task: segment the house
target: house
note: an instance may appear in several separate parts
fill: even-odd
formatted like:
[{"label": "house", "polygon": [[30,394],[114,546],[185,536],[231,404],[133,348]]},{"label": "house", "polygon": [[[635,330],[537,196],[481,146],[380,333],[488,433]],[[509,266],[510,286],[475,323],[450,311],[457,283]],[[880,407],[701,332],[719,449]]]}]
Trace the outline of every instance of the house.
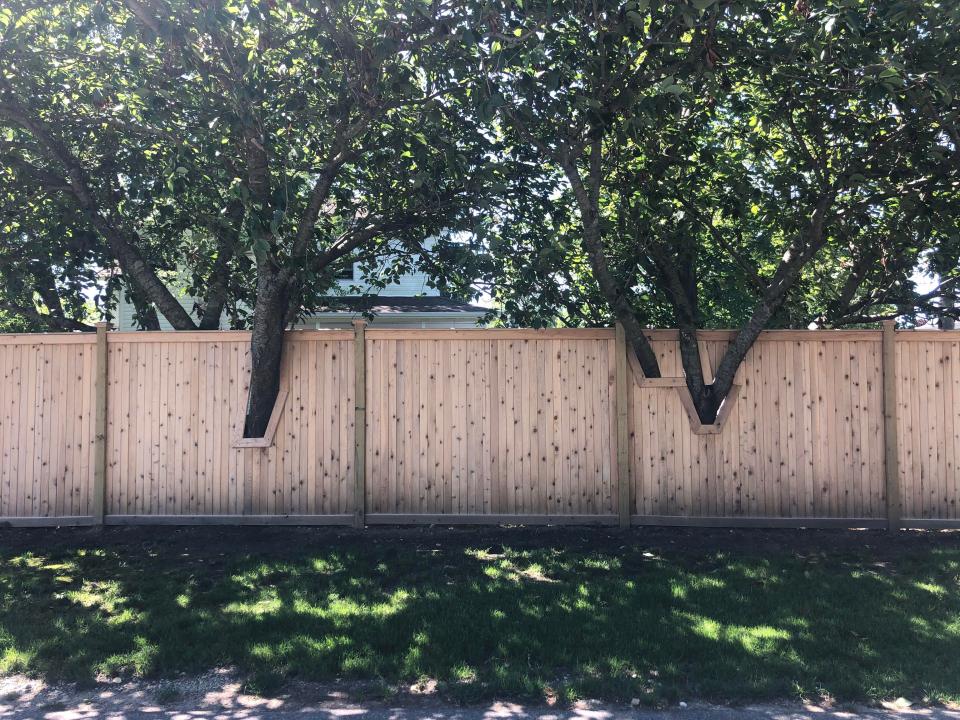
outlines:
[{"label": "house", "polygon": [[[298,322],[296,327],[304,329],[336,329],[349,328],[355,319],[368,319],[372,326],[402,328],[425,328],[429,329],[477,327],[489,309],[447,297],[428,285],[427,276],[420,272],[412,272],[404,275],[385,287],[377,289],[364,280],[359,262],[337,277],[337,284],[321,309]],[[121,294],[115,310],[114,323],[119,331],[139,330],[134,321],[134,306]],[[195,299],[181,291],[178,296],[182,305],[193,314]],[[160,316],[161,330],[173,330],[168,322]],[[228,320],[225,315],[221,321],[221,329],[229,329]],[[172,281],[171,287],[185,287],[187,283]],[[353,294],[359,289],[363,294]]]}]

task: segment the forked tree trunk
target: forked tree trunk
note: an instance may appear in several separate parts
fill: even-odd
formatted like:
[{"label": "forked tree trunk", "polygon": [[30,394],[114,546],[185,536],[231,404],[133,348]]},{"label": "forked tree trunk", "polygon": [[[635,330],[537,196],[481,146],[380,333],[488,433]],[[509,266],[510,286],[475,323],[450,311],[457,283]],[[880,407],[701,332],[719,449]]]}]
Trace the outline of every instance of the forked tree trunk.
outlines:
[{"label": "forked tree trunk", "polygon": [[290,284],[285,273],[268,268],[261,268],[259,272],[256,303],[254,310],[251,343],[251,369],[247,411],[245,421],[244,438],[262,437],[267,429],[279,391],[284,335],[291,297]]},{"label": "forked tree trunk", "polygon": [[827,216],[836,195],[836,190],[830,190],[819,197],[805,233],[785,255],[746,324],[741,327],[727,347],[716,369],[712,385],[705,384],[694,325],[681,327],[680,338],[681,357],[686,377],[686,383],[701,421],[706,424],[715,423],[720,407],[733,387],[736,374],[748,352],[774,315],[782,306],[806,266],[825,244]]},{"label": "forked tree trunk", "polygon": [[571,185],[581,216],[583,244],[593,273],[601,292],[616,320],[623,326],[625,338],[638,360],[644,375],[649,378],[657,378],[661,376],[658,360],[630,302],[626,291],[614,277],[610,270],[605,253],[596,200],[585,187],[576,166],[566,163],[563,168]]}]

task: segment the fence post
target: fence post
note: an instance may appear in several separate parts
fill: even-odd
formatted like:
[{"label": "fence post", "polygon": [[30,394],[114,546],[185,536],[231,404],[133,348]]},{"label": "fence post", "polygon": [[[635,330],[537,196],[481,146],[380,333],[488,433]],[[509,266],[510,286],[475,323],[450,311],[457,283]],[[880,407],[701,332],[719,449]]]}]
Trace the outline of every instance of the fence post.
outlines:
[{"label": "fence post", "polygon": [[355,456],[354,460],[355,478],[354,501],[354,527],[363,528],[365,523],[366,468],[365,464],[366,446],[366,360],[365,333],[366,321],[356,319],[353,323],[354,331],[354,352],[355,362],[354,385],[355,409]]},{"label": "fence post", "polygon": [[617,489],[619,527],[624,528],[629,527],[631,515],[631,484],[629,454],[629,421],[630,391],[627,363],[627,347],[624,328],[621,323],[617,322],[615,328],[616,376],[615,385],[617,416],[617,471],[616,475]]},{"label": "fence post", "polygon": [[900,529],[902,511],[900,493],[899,455],[898,440],[896,354],[895,341],[895,320],[883,321],[882,342],[882,355],[884,422],[885,462],[885,488],[888,531],[896,531]]},{"label": "fence post", "polygon": [[109,322],[97,322],[96,327],[96,355],[95,400],[94,457],[94,471],[92,495],[92,508],[95,525],[102,525],[104,521],[106,488],[106,436],[108,369],[107,334]]}]

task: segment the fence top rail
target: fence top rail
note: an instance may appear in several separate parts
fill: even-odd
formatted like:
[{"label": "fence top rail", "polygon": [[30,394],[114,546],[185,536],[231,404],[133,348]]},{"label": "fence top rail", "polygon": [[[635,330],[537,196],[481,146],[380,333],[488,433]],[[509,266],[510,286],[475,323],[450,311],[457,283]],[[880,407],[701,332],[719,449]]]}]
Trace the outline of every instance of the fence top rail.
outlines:
[{"label": "fence top rail", "polygon": [[960,330],[953,331],[937,330],[897,330],[895,334],[898,342],[902,341],[915,342],[960,342]]},{"label": "fence top rail", "polygon": [[[366,338],[375,340],[458,339],[476,340],[501,339],[589,339],[614,340],[614,328],[552,328],[548,329],[514,328],[426,329],[379,329],[369,326],[366,330]],[[835,330],[774,329],[761,332],[758,342],[769,341],[871,341],[880,342],[883,333],[881,329]],[[698,330],[698,338],[705,341],[730,341],[736,336],[737,330]],[[646,329],[645,334],[652,341],[677,341],[680,337],[677,329]],[[918,340],[932,339],[929,331],[898,331],[898,336],[919,335]],[[952,335],[954,341],[960,340],[960,331],[937,331],[936,335],[942,340],[948,339],[939,335]]]},{"label": "fence top rail", "polygon": [[[206,342],[249,342],[251,334],[248,330],[230,330],[222,331],[214,330],[212,331],[157,331],[113,332],[108,334],[108,343],[115,344],[137,343]],[[286,333],[285,339],[293,342],[316,341],[345,341],[354,339],[353,330],[293,330]]]},{"label": "fence top rail", "polygon": [[96,344],[96,334],[92,332],[66,332],[64,333],[0,333],[0,345],[45,345]]},{"label": "fence top rail", "polygon": [[572,340],[614,340],[614,328],[546,328],[542,329],[526,328],[471,328],[449,329],[380,329],[368,326],[365,331],[366,337],[371,340],[427,340],[431,339],[446,340],[477,340],[481,341],[495,339],[518,340],[535,340],[557,338]]},{"label": "fence top rail", "polygon": [[[367,327],[365,331],[368,340],[534,340],[555,339],[578,340],[614,340],[614,328],[470,328],[448,329],[394,329]],[[110,344],[173,342],[249,342],[251,334],[248,330],[160,331],[110,332],[107,337]],[[789,329],[772,329],[761,332],[757,342],[772,341],[852,341],[881,342],[881,329],[821,330]],[[96,334],[91,332],[65,332],[61,333],[0,333],[0,345],[51,345],[96,344]],[[348,341],[354,338],[353,329],[321,330],[291,330],[286,333],[286,339],[293,342]],[[960,330],[896,330],[897,342],[960,342]],[[698,331],[698,339],[705,341],[730,341],[736,334],[736,330],[709,329]],[[652,341],[678,341],[677,329],[647,329],[644,334]]]}]

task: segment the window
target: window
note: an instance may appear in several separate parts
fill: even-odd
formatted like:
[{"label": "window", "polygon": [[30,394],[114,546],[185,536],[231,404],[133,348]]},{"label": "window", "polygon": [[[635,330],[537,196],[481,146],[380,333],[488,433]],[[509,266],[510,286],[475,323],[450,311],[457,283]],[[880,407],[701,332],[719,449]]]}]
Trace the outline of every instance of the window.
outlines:
[{"label": "window", "polygon": [[351,281],[355,279],[354,271],[354,267],[353,263],[349,263],[336,271],[335,276],[336,280],[347,280]]}]

